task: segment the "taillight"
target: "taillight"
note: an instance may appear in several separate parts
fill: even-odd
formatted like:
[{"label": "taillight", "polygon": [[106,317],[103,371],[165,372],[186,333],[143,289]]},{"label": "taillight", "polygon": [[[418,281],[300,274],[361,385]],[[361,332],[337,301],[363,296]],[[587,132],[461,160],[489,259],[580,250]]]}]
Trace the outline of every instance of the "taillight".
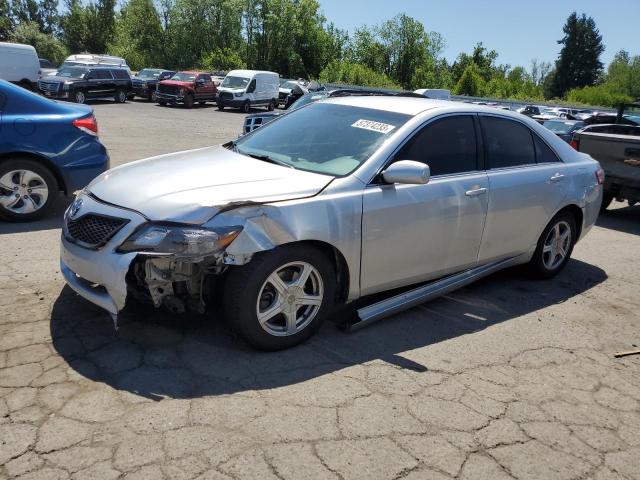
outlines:
[{"label": "taillight", "polygon": [[605,177],[605,173],[603,169],[602,168],[598,168],[595,173],[596,180],[598,184],[598,185],[602,185],[604,183]]},{"label": "taillight", "polygon": [[579,144],[578,140],[574,139],[572,139],[569,144],[570,146],[576,150],[579,150]]},{"label": "taillight", "polygon": [[88,116],[77,119],[72,122],[73,126],[91,135],[98,136],[98,129],[97,120],[93,114]]}]

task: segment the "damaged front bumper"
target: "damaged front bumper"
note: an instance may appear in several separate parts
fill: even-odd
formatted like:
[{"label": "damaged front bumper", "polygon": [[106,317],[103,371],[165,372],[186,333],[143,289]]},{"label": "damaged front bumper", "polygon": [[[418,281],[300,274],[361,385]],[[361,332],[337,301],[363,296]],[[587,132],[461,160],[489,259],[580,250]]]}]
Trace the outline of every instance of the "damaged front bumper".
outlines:
[{"label": "damaged front bumper", "polygon": [[[89,301],[107,310],[110,314],[115,315],[124,308],[127,295],[126,277],[131,263],[138,253],[116,253],[115,248],[125,240],[137,227],[146,222],[145,217],[130,210],[120,209],[97,201],[88,195],[82,195],[80,199],[75,201],[65,214],[60,253],[60,262],[61,272],[69,286],[80,295]],[[122,219],[124,226],[103,245],[96,247],[81,244],[76,240],[71,239],[67,231],[71,212],[71,220],[78,220],[87,215],[108,218]]]}]

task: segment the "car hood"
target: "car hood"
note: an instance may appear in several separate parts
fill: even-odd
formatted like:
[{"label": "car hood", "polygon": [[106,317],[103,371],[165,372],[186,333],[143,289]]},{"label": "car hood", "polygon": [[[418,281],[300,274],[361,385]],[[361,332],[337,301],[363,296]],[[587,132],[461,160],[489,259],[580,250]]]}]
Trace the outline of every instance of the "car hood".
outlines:
[{"label": "car hood", "polygon": [[192,86],[194,82],[186,81],[168,80],[165,80],[158,82],[162,85],[170,85],[183,87]]},{"label": "car hood", "polygon": [[[83,79],[79,77],[63,77],[52,74],[50,75],[46,75],[46,79],[48,81],[56,81],[60,82],[71,81],[82,81]],[[41,78],[41,80],[44,80],[45,78]]]},{"label": "car hood", "polygon": [[173,221],[191,224],[203,224],[223,209],[242,204],[274,202],[315,196],[332,181],[334,177],[289,168],[254,159],[229,150],[221,146],[216,146],[164,155],[134,162],[112,169],[98,176],[86,189],[99,200],[139,212],[151,220]]}]

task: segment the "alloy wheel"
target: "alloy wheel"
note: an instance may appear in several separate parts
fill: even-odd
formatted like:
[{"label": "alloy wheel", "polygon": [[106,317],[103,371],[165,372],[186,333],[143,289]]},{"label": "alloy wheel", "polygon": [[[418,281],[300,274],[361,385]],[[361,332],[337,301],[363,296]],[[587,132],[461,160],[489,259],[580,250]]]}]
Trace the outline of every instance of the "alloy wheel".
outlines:
[{"label": "alloy wheel", "polygon": [[21,215],[33,213],[41,209],[47,201],[49,193],[49,189],[44,179],[38,174],[29,170],[13,170],[4,174],[0,179],[0,205],[12,213]]},{"label": "alloy wheel", "polygon": [[565,220],[557,222],[548,233],[544,243],[542,253],[544,266],[549,270],[554,270],[564,261],[571,247],[572,235],[571,227]]},{"label": "alloy wheel", "polygon": [[256,314],[261,327],[270,334],[276,336],[288,336],[293,335],[307,327],[318,314],[322,305],[324,294],[324,288],[321,275],[315,267],[308,263],[299,261],[288,263],[278,268],[269,275],[260,289],[256,305]]}]

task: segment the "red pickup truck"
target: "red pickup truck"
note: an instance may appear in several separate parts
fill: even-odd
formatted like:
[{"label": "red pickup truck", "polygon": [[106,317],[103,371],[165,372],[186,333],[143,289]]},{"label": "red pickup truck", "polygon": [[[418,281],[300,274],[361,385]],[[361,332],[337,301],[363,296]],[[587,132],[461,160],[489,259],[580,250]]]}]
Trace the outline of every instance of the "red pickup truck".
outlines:
[{"label": "red pickup truck", "polygon": [[170,79],[161,81],[157,84],[156,97],[157,102],[161,105],[182,103],[187,108],[192,108],[195,102],[203,105],[208,101],[213,102],[217,102],[217,89],[209,73],[193,71],[180,71],[173,75]]}]

